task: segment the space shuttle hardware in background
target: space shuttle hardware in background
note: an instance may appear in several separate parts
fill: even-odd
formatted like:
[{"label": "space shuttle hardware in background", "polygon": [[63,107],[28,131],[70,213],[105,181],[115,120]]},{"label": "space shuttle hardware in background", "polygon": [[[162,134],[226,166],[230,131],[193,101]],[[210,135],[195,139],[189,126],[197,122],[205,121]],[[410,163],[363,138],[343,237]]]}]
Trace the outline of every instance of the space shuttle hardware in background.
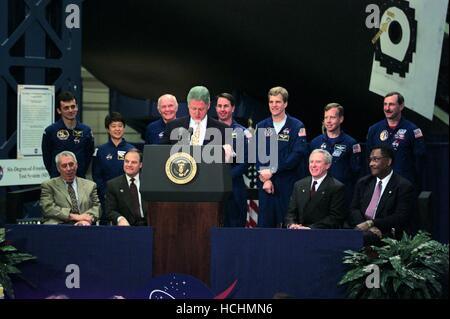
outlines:
[{"label": "space shuttle hardware in background", "polygon": [[[83,3],[83,65],[107,85],[125,95],[143,99],[154,99],[169,91],[183,101],[191,85],[204,84],[215,94],[225,91],[234,91],[261,101],[260,113],[253,115],[256,119],[267,115],[266,94],[269,88],[278,85],[286,87],[290,94],[288,112],[303,120],[310,136],[319,134],[323,107],[330,102],[339,102],[346,107],[345,129],[359,139],[364,139],[369,125],[382,118],[382,95],[389,91],[397,90],[405,94],[408,117],[433,134],[448,133],[448,26],[447,20],[448,0],[395,0],[377,1],[373,0],[261,1],[214,0],[182,1],[166,0],[119,2],[96,0]],[[434,108],[437,103],[441,119],[433,118]]]},{"label": "space shuttle hardware in background", "polygon": [[427,1],[419,0],[409,0],[411,1],[385,2],[380,7],[381,14],[379,31],[373,40],[375,44],[375,52],[371,74],[370,91],[383,95],[390,91],[398,91],[403,93],[407,101],[411,101],[406,106],[432,121],[435,105],[435,101],[445,22],[448,0]]}]

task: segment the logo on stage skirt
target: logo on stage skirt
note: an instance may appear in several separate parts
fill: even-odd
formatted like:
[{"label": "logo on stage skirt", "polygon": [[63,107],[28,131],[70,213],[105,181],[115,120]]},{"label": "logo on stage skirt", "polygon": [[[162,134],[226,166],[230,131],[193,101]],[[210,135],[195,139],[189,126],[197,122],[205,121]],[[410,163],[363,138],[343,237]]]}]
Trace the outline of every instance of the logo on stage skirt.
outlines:
[{"label": "logo on stage skirt", "polygon": [[186,184],[190,182],[196,176],[197,170],[197,165],[194,159],[190,154],[182,152],[174,154],[167,159],[165,167],[167,177],[175,184]]}]

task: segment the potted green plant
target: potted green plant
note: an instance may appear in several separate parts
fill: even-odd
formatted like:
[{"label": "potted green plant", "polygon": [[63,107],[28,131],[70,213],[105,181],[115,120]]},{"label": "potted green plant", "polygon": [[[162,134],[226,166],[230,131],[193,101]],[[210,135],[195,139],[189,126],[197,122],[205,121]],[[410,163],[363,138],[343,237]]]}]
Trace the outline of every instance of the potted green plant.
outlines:
[{"label": "potted green plant", "polygon": [[373,246],[365,248],[358,252],[349,250],[345,251],[343,262],[349,268],[342,278],[338,285],[347,285],[347,298],[358,299],[373,298],[377,299],[416,298],[420,299],[439,298],[443,297],[444,291],[443,284],[448,280],[449,258],[449,247],[431,239],[429,234],[419,231],[413,238],[405,233],[401,240],[386,238],[382,239],[383,245],[379,247]]},{"label": "potted green plant", "polygon": [[37,258],[27,253],[21,253],[13,246],[9,242],[5,240],[5,229],[0,227],[0,286],[3,287],[5,293],[8,298],[15,298],[11,277],[11,275],[20,276],[21,272],[17,267],[17,265],[25,261],[36,259]]}]

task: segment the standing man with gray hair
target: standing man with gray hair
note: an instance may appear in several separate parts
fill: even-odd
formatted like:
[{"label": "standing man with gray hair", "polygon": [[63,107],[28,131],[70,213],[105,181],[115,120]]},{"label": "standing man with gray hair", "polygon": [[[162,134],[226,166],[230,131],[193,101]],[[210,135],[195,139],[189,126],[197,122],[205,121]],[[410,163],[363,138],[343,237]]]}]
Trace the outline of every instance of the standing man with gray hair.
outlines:
[{"label": "standing man with gray hair", "polygon": [[145,144],[160,144],[163,137],[164,133],[167,123],[175,119],[178,109],[178,104],[177,100],[175,96],[170,94],[164,94],[158,98],[157,107],[158,111],[162,118],[151,123],[146,127],[145,138]]},{"label": "standing man with gray hair", "polygon": [[44,224],[73,224],[77,226],[89,226],[95,223],[98,219],[100,215],[100,206],[97,194],[97,188],[95,183],[89,180],[82,178],[76,176],[78,165],[75,154],[69,151],[62,151],[56,155],[55,159],[56,167],[60,175],[49,180],[45,181],[41,184],[41,190],[40,205],[42,209],[44,218]]},{"label": "standing man with gray hair", "polygon": [[[207,88],[203,86],[196,86],[191,88],[187,96],[187,101],[189,112],[189,116],[179,118],[167,123],[163,138],[162,137],[161,144],[175,144],[181,140],[188,143],[188,140],[184,138],[185,134],[184,133],[190,132],[189,144],[194,145],[204,145],[208,144],[215,145],[225,145],[225,130],[228,126],[208,116],[207,113],[210,107],[210,94]],[[214,133],[220,133],[220,138]]]},{"label": "standing man with gray hair", "polygon": [[290,201],[286,218],[286,224],[289,229],[333,228],[341,228],[347,216],[347,210],[345,207],[345,189],[343,184],[328,174],[332,161],[332,156],[325,150],[317,149],[312,151],[309,158],[309,169],[311,176],[303,178],[295,183],[293,192]]}]

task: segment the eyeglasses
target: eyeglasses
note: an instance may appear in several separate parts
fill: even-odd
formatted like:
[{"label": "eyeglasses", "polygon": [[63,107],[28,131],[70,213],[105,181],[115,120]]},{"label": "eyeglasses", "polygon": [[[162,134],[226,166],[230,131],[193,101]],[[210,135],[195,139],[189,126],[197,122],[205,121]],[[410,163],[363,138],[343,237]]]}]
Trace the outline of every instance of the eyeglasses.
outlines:
[{"label": "eyeglasses", "polygon": [[373,156],[368,158],[369,162],[373,162],[372,161],[376,163],[379,163],[382,158],[386,158],[383,156],[379,157]]},{"label": "eyeglasses", "polygon": [[75,163],[74,162],[70,162],[68,163],[64,163],[60,165],[63,169],[64,168],[70,167],[70,168],[74,167]]}]

